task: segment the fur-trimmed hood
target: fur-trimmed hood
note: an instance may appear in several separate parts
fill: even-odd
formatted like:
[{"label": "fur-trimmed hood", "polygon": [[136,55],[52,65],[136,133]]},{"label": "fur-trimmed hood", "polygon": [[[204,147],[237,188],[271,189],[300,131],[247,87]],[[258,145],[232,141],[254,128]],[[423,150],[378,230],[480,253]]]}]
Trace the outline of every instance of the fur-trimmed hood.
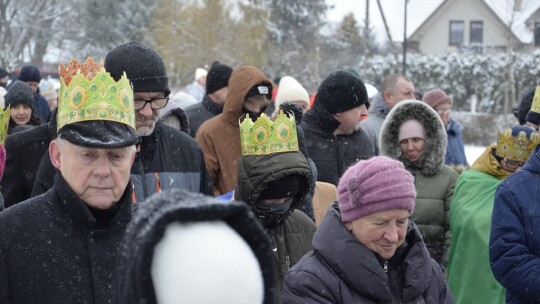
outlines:
[{"label": "fur-trimmed hood", "polygon": [[419,121],[423,127],[425,132],[425,144],[424,153],[418,165],[419,170],[424,174],[428,176],[436,175],[442,170],[447,144],[447,135],[442,121],[437,113],[425,103],[415,100],[407,100],[399,103],[389,112],[382,126],[379,141],[379,145],[381,154],[399,160],[404,161],[398,139],[400,126],[405,122],[411,119]]}]

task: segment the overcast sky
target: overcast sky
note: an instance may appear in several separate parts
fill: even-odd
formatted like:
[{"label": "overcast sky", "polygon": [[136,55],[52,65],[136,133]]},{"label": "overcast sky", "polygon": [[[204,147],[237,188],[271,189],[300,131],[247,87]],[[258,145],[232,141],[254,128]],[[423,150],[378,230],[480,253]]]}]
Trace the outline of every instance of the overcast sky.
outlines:
[{"label": "overcast sky", "polygon": [[[394,41],[403,41],[404,17],[404,12],[405,0],[380,0],[389,27]],[[327,0],[328,5],[334,5],[334,9],[328,11],[327,17],[330,21],[341,22],[344,15],[353,12],[357,20],[360,24],[364,24],[366,0]],[[407,11],[408,15],[407,30],[408,34],[412,33],[443,0],[408,0]],[[370,21],[379,41],[385,40],[386,36],[382,20],[376,0],[370,0]]]}]

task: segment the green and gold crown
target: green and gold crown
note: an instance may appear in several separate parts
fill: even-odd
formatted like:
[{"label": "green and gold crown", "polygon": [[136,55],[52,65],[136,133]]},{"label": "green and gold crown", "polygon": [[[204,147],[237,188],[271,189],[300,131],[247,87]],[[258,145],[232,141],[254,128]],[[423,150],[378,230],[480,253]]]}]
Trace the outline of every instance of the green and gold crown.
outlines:
[{"label": "green and gold crown", "polygon": [[9,106],[4,110],[3,111],[0,107],[0,144],[4,145],[8,130],[9,126],[10,116],[10,106]]},{"label": "green and gold crown", "polygon": [[496,155],[505,159],[515,161],[525,162],[529,157],[534,148],[540,143],[540,135],[527,127],[513,127],[515,128],[510,128],[501,133],[499,131],[497,142]]},{"label": "green and gold crown", "polygon": [[68,124],[85,121],[100,120],[105,120],[123,123],[135,129],[135,117],[133,95],[133,91],[129,81],[125,73],[117,83],[104,68],[102,62],[96,63],[92,58],[88,58],[82,65],[74,60],[66,67],[60,64],[60,82],[59,99],[57,117],[57,130]]},{"label": "green and gold crown", "polygon": [[292,114],[290,118],[281,111],[273,122],[263,113],[254,123],[248,114],[240,125],[240,137],[241,141],[242,155],[266,155],[274,153],[295,151],[299,150],[295,119]]}]

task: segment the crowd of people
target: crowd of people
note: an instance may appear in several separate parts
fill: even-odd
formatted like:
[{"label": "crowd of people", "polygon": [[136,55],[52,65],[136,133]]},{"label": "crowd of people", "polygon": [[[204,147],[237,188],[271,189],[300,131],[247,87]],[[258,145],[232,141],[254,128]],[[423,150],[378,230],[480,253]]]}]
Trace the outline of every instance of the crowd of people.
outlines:
[{"label": "crowd of people", "polygon": [[387,75],[378,91],[352,69],[330,71],[312,95],[292,74],[273,80],[255,66],[232,67],[216,59],[208,68],[196,68],[194,82],[172,95],[164,59],[148,45],[132,41],[110,50],[102,61],[94,58],[59,65],[60,87],[55,100],[40,94],[41,71],[34,65],[23,66],[15,77],[0,67],[0,303],[434,303],[535,303],[540,301],[540,209],[536,200],[540,193],[540,86],[526,92],[515,114],[520,124],[498,132],[498,140],[470,165],[465,155],[461,123],[450,116],[454,99],[438,87],[419,95],[412,80],[403,75]]}]

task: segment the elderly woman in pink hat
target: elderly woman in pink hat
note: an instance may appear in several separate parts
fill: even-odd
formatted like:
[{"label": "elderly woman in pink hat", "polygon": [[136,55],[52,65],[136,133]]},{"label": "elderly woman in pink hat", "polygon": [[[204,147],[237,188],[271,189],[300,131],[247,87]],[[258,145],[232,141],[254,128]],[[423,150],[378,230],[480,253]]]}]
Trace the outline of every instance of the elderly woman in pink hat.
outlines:
[{"label": "elderly woman in pink hat", "polygon": [[282,303],[454,303],[445,281],[442,269],[430,256],[417,227],[409,218],[414,209],[416,193],[412,175],[406,170],[401,162],[379,155],[368,160],[363,160],[349,168],[340,179],[338,187],[339,200],[330,207],[314,236],[312,244],[313,250],[307,254],[287,273],[283,288]]}]

